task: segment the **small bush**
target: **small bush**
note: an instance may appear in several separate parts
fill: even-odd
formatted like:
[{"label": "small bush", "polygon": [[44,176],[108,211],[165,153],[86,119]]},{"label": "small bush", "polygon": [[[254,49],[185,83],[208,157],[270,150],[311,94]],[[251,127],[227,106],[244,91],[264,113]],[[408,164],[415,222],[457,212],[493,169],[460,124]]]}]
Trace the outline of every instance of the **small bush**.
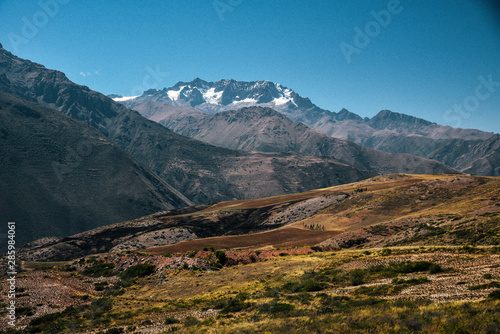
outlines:
[{"label": "small bush", "polygon": [[16,314],[20,316],[31,316],[35,314],[35,313],[32,307],[17,307],[16,310]]},{"label": "small bush", "polygon": [[311,292],[320,291],[324,290],[327,286],[325,283],[319,282],[313,279],[307,279],[302,281],[296,282],[288,282],[283,285],[283,289],[289,292]]},{"label": "small bush", "polygon": [[214,306],[215,309],[221,309],[220,313],[224,314],[238,312],[249,307],[250,305],[244,302],[247,298],[247,294],[243,293],[239,293],[235,298],[225,298],[217,301]]},{"label": "small bush", "polygon": [[440,265],[438,264],[432,263],[429,268],[429,273],[432,274],[440,273],[444,271]]},{"label": "small bush", "polygon": [[82,273],[87,276],[92,277],[107,277],[114,276],[114,272],[113,269],[115,268],[115,264],[101,261],[96,261],[94,262],[90,262],[94,264],[93,265],[84,269]]},{"label": "small bush", "polygon": [[374,296],[389,295],[393,295],[398,293],[402,290],[403,286],[396,286],[389,284],[379,284],[381,285],[363,286],[358,288],[354,290],[354,294],[359,295]]},{"label": "small bush", "polygon": [[196,317],[190,316],[185,319],[184,324],[186,327],[195,326],[199,324],[200,324],[200,322]]},{"label": "small bush", "polygon": [[101,291],[105,290],[105,289],[108,284],[108,282],[96,282],[98,283],[94,283],[94,289],[97,291]]},{"label": "small bush", "polygon": [[355,269],[351,271],[349,275],[350,284],[353,286],[355,286],[360,285],[365,283],[365,271],[361,269]]},{"label": "small bush", "polygon": [[273,301],[273,302],[263,304],[259,306],[258,307],[259,311],[263,313],[266,313],[270,315],[275,315],[279,314],[288,313],[294,309],[294,306],[290,304],[286,303],[282,303]]},{"label": "small bush", "polygon": [[493,282],[482,284],[471,286],[467,289],[470,290],[480,290],[494,288],[500,288],[500,282],[494,281]]},{"label": "small bush", "polygon": [[388,256],[388,255],[392,254],[392,250],[389,248],[383,248],[381,252],[380,251],[380,255],[384,256]]},{"label": "small bush", "polygon": [[178,320],[174,317],[167,316],[165,319],[165,324],[167,325],[172,324],[179,323],[179,320]]},{"label": "small bush", "polygon": [[126,270],[119,274],[119,277],[123,279],[130,279],[143,277],[148,276],[156,272],[156,266],[151,264],[139,264],[130,267],[126,269]]},{"label": "small bush", "polygon": [[106,298],[101,298],[94,301],[90,305],[92,310],[96,313],[103,313],[112,309],[112,304],[113,306],[114,300],[111,298],[104,297]]},{"label": "small bush", "polygon": [[491,292],[490,291],[489,298],[494,299],[500,299],[500,289],[496,289],[498,290],[495,290]]},{"label": "small bush", "polygon": [[218,250],[214,252],[218,262],[222,265],[226,264],[227,260],[226,252]]},{"label": "small bush", "polygon": [[69,272],[73,272],[77,270],[76,267],[75,267],[71,265],[68,264],[57,268],[57,270]]}]

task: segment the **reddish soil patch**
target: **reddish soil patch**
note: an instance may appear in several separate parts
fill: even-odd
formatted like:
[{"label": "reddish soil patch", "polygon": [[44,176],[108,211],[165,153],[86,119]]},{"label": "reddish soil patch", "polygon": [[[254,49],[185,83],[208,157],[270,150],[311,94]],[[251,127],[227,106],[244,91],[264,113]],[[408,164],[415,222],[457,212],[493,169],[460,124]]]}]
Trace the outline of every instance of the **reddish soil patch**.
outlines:
[{"label": "reddish soil patch", "polygon": [[143,251],[149,254],[156,255],[160,255],[168,253],[184,253],[205,248],[213,247],[216,249],[226,249],[257,248],[266,246],[283,247],[289,247],[301,245],[308,246],[315,245],[342,232],[339,231],[325,231],[309,230],[290,227],[260,233],[237,236],[227,236],[199,239],[177,243],[178,244],[149,248]]}]

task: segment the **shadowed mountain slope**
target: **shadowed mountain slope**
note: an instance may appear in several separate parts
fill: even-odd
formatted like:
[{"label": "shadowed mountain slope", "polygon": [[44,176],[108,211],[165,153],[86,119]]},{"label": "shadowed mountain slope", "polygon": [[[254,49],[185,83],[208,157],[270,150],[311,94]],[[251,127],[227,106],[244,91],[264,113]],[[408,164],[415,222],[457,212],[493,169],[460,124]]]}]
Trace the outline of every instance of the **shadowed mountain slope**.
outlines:
[{"label": "shadowed mountain slope", "polygon": [[[322,132],[332,137],[349,140],[363,146],[391,153],[406,153],[440,161],[453,168],[481,175],[493,175],[498,166],[485,167],[485,163],[490,164],[495,160],[490,157],[500,154],[494,147],[485,151],[483,142],[491,140],[495,134],[473,129],[464,129],[441,125],[416,117],[386,110],[382,110],[373,118],[362,118],[356,114],[344,109],[337,113],[319,108],[308,99],[301,96],[292,90],[279,84],[266,81],[246,82],[231,80],[222,80],[215,82],[207,82],[200,79],[196,79],[191,82],[179,82],[175,86],[161,90],[149,90],[139,97],[129,98],[120,98],[121,102],[134,109],[140,108],[144,109],[144,102],[157,102],[179,107],[192,107],[211,114],[225,111],[257,106],[271,108],[285,115],[293,121],[303,123],[311,128]],[[146,117],[157,121],[164,114],[163,110],[151,108]],[[463,155],[473,160],[468,161],[464,167]],[[455,152],[443,156],[442,151]],[[457,144],[461,147],[462,151],[454,149]]]},{"label": "shadowed mountain slope", "polygon": [[16,241],[19,245],[44,236],[63,236],[105,225],[135,218],[153,212],[182,206],[193,205],[190,201],[149,170],[138,163],[120,148],[111,143],[99,132],[61,113],[21,99],[0,91],[0,220],[4,222],[13,221],[17,223]]},{"label": "shadowed mountain slope", "polygon": [[455,171],[437,162],[406,154],[392,154],[360,146],[349,141],[330,137],[320,132],[311,129],[301,123],[294,123],[284,115],[270,108],[254,107],[248,107],[237,110],[225,111],[212,115],[201,112],[191,108],[174,107],[151,101],[134,107],[143,115],[148,116],[176,132],[222,147],[247,151],[274,152],[294,152],[309,156],[333,157],[361,169],[370,170],[380,173],[406,172],[411,173],[451,173]]},{"label": "shadowed mountain slope", "polygon": [[14,56],[0,47],[0,89],[58,110],[78,120],[95,128],[142,163],[149,168],[195,203],[208,203],[222,200],[261,197],[305,190],[359,180],[373,175],[373,172],[365,172],[332,159],[308,158],[292,154],[253,154],[220,148],[177,134],[129,109],[107,97],[84,86],[79,86],[68,80],[63,73],[47,69],[41,65]]}]

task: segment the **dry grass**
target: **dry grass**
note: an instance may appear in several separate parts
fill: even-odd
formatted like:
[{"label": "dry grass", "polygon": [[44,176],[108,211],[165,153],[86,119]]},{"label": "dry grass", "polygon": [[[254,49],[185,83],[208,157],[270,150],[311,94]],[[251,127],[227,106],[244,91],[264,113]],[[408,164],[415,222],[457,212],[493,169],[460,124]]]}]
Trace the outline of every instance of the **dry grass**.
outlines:
[{"label": "dry grass", "polygon": [[309,246],[315,245],[341,232],[338,231],[329,231],[309,230],[290,227],[286,227],[270,231],[246,235],[232,236],[227,236],[208,238],[186,241],[171,245],[149,248],[143,252],[154,255],[162,255],[168,253],[185,253],[190,251],[213,247],[216,249],[255,249],[269,246],[276,247],[287,247],[300,245]]},{"label": "dry grass", "polygon": [[[411,318],[417,318],[428,312],[433,315],[420,324],[425,332],[456,331],[455,317],[465,317],[469,326],[482,330],[486,324],[493,326],[494,319],[498,319],[498,303],[487,298],[492,289],[469,290],[469,287],[500,280],[500,255],[491,253],[493,249],[487,246],[471,253],[459,252],[459,248],[440,248],[396,247],[389,253],[385,249],[351,250],[279,257],[262,262],[223,268],[217,271],[181,270],[164,271],[160,274],[140,279],[122,295],[113,297],[112,308],[100,316],[86,322],[80,330],[61,330],[60,333],[103,331],[112,327],[125,328],[135,326],[136,333],[158,333],[177,325],[179,333],[202,333],[216,330],[220,333],[238,333],[245,327],[249,333],[276,332],[298,333],[302,330],[319,333],[343,330],[348,333],[355,321],[366,323],[366,328],[359,328],[356,332],[369,332],[392,331],[400,325],[401,332],[407,332],[412,322],[401,321],[403,314]],[[405,274],[393,274],[401,280],[410,280],[424,275],[429,279],[421,284],[400,286],[395,293],[372,296],[358,295],[359,287],[391,285],[392,278],[370,278],[362,285],[351,285],[349,278],[355,270],[366,270],[376,265],[387,266],[391,263],[402,263],[406,261],[428,261],[440,265],[445,271],[436,273],[420,272]],[[66,298],[74,294],[89,293],[95,302],[104,293],[93,290],[91,282],[102,280],[50,270],[52,289],[64,290],[63,286],[80,287],[76,291],[70,290]],[[291,292],[284,288],[288,282],[300,282],[311,269],[316,273],[323,272],[327,274],[316,279],[328,279],[332,270],[346,280],[330,283],[320,291]],[[32,283],[46,272],[37,270],[24,275],[19,286],[25,286],[30,294],[39,296],[38,302],[43,301],[43,294],[49,295],[53,293]],[[92,308],[87,303],[78,319],[69,314],[60,316],[63,322],[74,323]],[[175,324],[165,324],[166,317],[180,322]],[[82,301],[71,298],[75,305]],[[479,318],[471,317],[471,309]],[[450,328],[442,325],[450,322]],[[470,305],[462,309],[464,303]]]}]

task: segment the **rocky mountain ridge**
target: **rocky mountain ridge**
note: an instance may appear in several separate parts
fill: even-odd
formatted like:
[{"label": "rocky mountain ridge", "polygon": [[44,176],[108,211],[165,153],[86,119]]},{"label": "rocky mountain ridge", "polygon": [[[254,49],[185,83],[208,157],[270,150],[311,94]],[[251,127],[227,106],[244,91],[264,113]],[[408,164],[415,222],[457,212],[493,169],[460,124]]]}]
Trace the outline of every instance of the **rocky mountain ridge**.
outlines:
[{"label": "rocky mountain ridge", "polygon": [[[139,111],[152,120],[165,122],[162,109],[159,103],[178,107],[179,113],[184,114],[183,107],[191,108],[189,122],[181,121],[183,125],[169,126],[177,132],[188,135],[190,126],[203,115],[193,112],[194,108],[209,114],[255,106],[274,109],[295,122],[302,123],[331,137],[349,140],[365,147],[372,148],[390,153],[406,153],[440,161],[455,169],[481,175],[498,175],[498,167],[495,163],[500,155],[497,145],[487,143],[496,140],[495,134],[478,130],[454,128],[440,125],[412,116],[385,110],[380,111],[377,115],[371,118],[362,118],[356,114],[344,109],[337,113],[328,111],[315,106],[309,99],[302,97],[292,90],[281,85],[267,81],[243,82],[232,80],[222,80],[215,82],[207,82],[198,78],[190,82],[180,82],[172,87],[161,90],[148,90],[141,96],[129,98],[120,97],[120,102]],[[144,103],[157,103],[154,107],[146,108]],[[464,150],[459,152],[454,148],[458,146]],[[464,157],[470,158],[468,162],[464,161]],[[169,115],[172,120],[174,115]],[[180,126],[185,128],[180,131]]]}]

